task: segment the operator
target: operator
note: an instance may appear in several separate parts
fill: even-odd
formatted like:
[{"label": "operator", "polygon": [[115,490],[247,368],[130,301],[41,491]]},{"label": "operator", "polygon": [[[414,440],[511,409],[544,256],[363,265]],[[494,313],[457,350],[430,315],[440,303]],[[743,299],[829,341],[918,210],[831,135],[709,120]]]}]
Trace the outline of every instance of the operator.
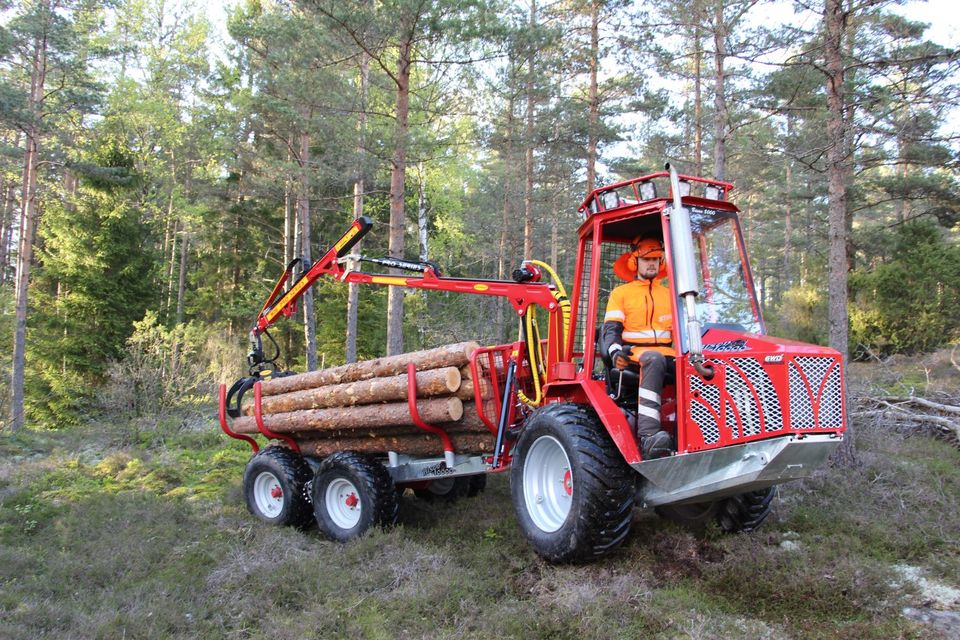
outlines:
[{"label": "operator", "polygon": [[613,367],[618,369],[639,368],[640,378],[638,397],[637,431],[643,459],[652,459],[670,455],[674,449],[673,437],[661,428],[661,393],[665,377],[675,377],[675,351],[672,345],[672,294],[662,271],[664,255],[662,242],[658,238],[637,236],[631,244],[631,250],[617,261],[613,270],[628,283],[615,288],[609,298],[600,337],[602,351],[608,355]]}]

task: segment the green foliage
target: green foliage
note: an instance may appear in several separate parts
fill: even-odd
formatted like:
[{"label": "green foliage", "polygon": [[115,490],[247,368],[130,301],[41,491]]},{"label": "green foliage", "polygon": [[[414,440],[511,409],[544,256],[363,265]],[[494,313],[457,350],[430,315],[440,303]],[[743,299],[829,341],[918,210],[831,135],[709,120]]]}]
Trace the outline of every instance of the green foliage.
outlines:
[{"label": "green foliage", "polygon": [[[91,178],[86,178],[74,197],[63,203],[55,203],[47,209],[40,235],[42,246],[39,265],[31,287],[33,311],[28,334],[28,358],[32,364],[27,376],[27,407],[31,418],[54,425],[70,424],[77,419],[76,414],[95,393],[108,361],[119,357],[134,320],[141,318],[154,297],[152,279],[154,266],[148,228],[141,223],[140,212],[120,184],[96,172]],[[128,157],[115,147],[93,159],[115,161],[111,169],[124,174],[129,166]]]},{"label": "green foliage", "polygon": [[826,344],[826,302],[823,290],[809,286],[796,286],[785,292],[780,305],[771,313],[765,315],[767,329],[770,334],[815,344]]},{"label": "green foliage", "polygon": [[915,222],[901,226],[897,232],[892,258],[869,269],[860,270],[851,277],[851,343],[857,345],[857,355],[861,357],[885,356],[894,353],[913,353],[933,350],[956,339],[960,328],[960,289],[956,286],[960,279],[960,246],[948,243],[937,225],[927,222]]},{"label": "green foliage", "polygon": [[156,313],[148,311],[142,320],[133,323],[133,331],[122,357],[110,362],[106,369],[107,382],[99,397],[101,407],[120,417],[138,417],[147,415],[164,414],[175,407],[188,407],[210,401],[213,381],[236,372],[226,361],[240,362],[238,350],[225,348],[222,336],[210,333],[208,328],[198,323],[181,324],[169,328],[159,323]]}]

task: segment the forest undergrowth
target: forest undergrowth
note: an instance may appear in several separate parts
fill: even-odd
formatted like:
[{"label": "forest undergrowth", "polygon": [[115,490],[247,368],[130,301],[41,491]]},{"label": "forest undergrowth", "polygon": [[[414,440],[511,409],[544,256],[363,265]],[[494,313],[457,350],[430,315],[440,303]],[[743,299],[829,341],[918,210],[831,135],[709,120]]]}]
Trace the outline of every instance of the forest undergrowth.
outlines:
[{"label": "forest undergrowth", "polygon": [[[491,477],[485,493],[450,504],[421,502],[409,492],[403,497],[399,526],[344,545],[325,541],[316,530],[277,529],[260,523],[245,511],[240,482],[249,449],[220,435],[210,406],[209,417],[198,420],[195,412],[121,421],[104,419],[69,430],[0,434],[0,638],[525,638],[956,638],[960,611],[960,511],[960,448],[934,430],[895,428],[878,417],[853,421],[856,455],[853,462],[824,468],[811,480],[781,487],[772,517],[754,534],[728,536],[713,528],[696,535],[657,517],[652,511],[637,511],[631,536],[619,551],[591,565],[553,566],[538,559],[515,526],[507,476]],[[853,366],[851,388],[899,393],[894,385],[926,382],[957,390],[957,377],[950,366],[934,372],[915,361]]]}]

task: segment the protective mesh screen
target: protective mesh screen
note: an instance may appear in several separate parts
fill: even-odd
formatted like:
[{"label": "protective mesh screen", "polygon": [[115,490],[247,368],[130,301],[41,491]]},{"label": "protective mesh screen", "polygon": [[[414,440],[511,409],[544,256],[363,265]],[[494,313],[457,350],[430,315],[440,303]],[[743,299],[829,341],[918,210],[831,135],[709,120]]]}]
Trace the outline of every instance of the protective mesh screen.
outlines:
[{"label": "protective mesh screen", "polygon": [[772,382],[763,367],[757,359],[751,358],[734,358],[730,360],[745,374],[758,395],[764,415],[765,428],[767,432],[780,430],[783,426],[782,414],[778,394]]},{"label": "protective mesh screen", "polygon": [[[610,294],[615,287],[624,283],[613,273],[613,264],[630,246],[626,243],[606,243],[601,246],[601,251],[599,255],[600,265],[600,272],[598,286],[596,328],[601,326]],[[586,337],[586,321],[588,309],[588,303],[591,293],[589,289],[589,275],[593,265],[592,246],[588,243],[585,248],[584,263],[584,286],[580,292],[578,303],[577,320],[577,330],[574,347],[574,352],[582,352],[587,340],[595,341],[595,336]],[[596,374],[602,372],[602,364],[598,359],[593,368]]]}]

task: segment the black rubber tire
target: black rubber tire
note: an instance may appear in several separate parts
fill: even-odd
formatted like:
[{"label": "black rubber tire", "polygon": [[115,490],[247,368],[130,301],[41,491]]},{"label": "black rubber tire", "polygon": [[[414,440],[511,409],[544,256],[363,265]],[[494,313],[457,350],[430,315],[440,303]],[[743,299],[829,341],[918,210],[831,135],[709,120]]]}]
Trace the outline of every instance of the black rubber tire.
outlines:
[{"label": "black rubber tire", "polygon": [[[321,464],[312,485],[313,511],[320,530],[327,537],[340,543],[359,537],[374,527],[390,527],[396,523],[399,510],[399,497],[392,479],[383,465],[361,454],[353,452],[338,452],[326,458]],[[344,480],[355,488],[353,508],[359,507],[358,513],[353,511],[356,521],[348,525],[344,525],[344,519],[331,514],[328,502],[328,489],[333,482],[345,487]]]},{"label": "black rubber tire", "polygon": [[745,493],[723,500],[719,506],[716,518],[722,530],[728,533],[747,532],[754,531],[765,521],[772,511],[772,501],[778,487],[774,486],[768,488]]},{"label": "black rubber tire", "polygon": [[[624,460],[594,412],[587,406],[570,403],[554,403],[538,409],[528,418],[514,451],[511,473],[511,491],[519,525],[523,533],[537,554],[551,562],[575,562],[593,559],[609,553],[623,542],[630,530],[635,499],[637,475]],[[561,518],[562,508],[555,510],[557,528],[551,530],[552,524],[542,527],[534,521],[526,495],[530,493],[535,515],[545,513],[543,495],[533,496],[538,480],[548,488],[561,478],[560,488],[569,496],[569,511]],[[530,462],[530,452],[535,447],[542,451],[566,455],[566,461],[550,461],[553,468],[546,479],[537,477],[536,461]],[[558,497],[546,500],[560,505],[565,500],[555,488]]]},{"label": "black rubber tire", "polygon": [[[261,450],[249,460],[245,468],[243,478],[243,491],[248,510],[257,518],[267,523],[284,526],[305,526],[313,521],[313,512],[307,488],[313,476],[311,468],[303,456],[289,449],[279,446],[271,446]],[[266,496],[266,491],[270,490],[270,484],[279,495]]]},{"label": "black rubber tire", "polygon": [[486,488],[487,480],[486,474],[477,474],[479,475],[468,476],[469,481],[467,493],[467,497],[475,497],[484,492]]},{"label": "black rubber tire", "polygon": [[656,507],[655,511],[660,517],[669,520],[689,529],[700,531],[706,528],[709,523],[716,519],[721,502],[719,501],[692,504],[674,505],[664,505]]},{"label": "black rubber tire", "polygon": [[427,502],[444,502],[451,503],[468,495],[470,484],[469,478],[464,476],[453,478],[443,478],[430,481],[429,484],[424,487],[412,489],[416,497]]}]

